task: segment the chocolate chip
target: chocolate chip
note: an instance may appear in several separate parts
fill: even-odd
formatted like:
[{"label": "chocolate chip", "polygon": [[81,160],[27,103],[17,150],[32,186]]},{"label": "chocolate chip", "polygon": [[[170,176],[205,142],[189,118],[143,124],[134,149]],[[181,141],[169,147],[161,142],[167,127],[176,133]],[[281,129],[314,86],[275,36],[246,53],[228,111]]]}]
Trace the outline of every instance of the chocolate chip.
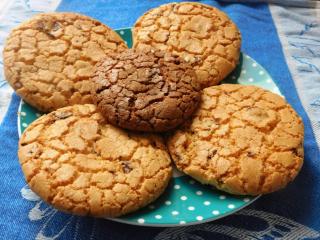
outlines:
[{"label": "chocolate chip", "polygon": [[247,154],[248,157],[254,157],[255,155],[255,153],[249,151]]},{"label": "chocolate chip", "polygon": [[121,161],[122,168],[124,173],[128,173],[132,171],[133,169],[131,167],[129,162],[125,161],[123,161],[122,163]]},{"label": "chocolate chip", "polygon": [[213,158],[217,152],[217,150],[215,149],[213,150],[211,150],[207,156],[207,160],[209,160]]},{"label": "chocolate chip", "polygon": [[58,31],[61,27],[61,25],[57,22],[56,22],[53,24],[52,31]]}]

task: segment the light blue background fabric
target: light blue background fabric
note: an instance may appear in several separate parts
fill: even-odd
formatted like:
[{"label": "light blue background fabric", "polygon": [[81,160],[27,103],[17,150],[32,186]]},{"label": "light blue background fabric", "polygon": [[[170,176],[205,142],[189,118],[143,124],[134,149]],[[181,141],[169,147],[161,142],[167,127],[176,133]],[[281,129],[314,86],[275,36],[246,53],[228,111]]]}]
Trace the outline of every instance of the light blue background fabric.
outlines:
[{"label": "light blue background fabric", "polygon": [[[269,239],[273,236],[277,236],[283,239],[302,239],[306,237],[313,239],[320,239],[320,203],[320,175],[319,152],[307,116],[304,111],[297,95],[296,90],[284,58],[278,36],[267,4],[254,3],[250,4],[230,4],[212,1],[200,1],[215,6],[226,12],[240,28],[243,39],[242,50],[256,60],[267,69],[285,97],[293,106],[302,117],[305,125],[305,163],[297,179],[284,190],[261,197],[256,203],[239,213],[218,221],[197,226],[174,229],[153,228],[130,226],[105,220],[86,217],[78,217],[58,212],[47,205],[35,196],[29,194],[16,156],[18,136],[16,123],[19,97],[14,95],[6,117],[0,127],[0,137],[1,141],[0,156],[1,165],[0,170],[0,217],[0,223],[1,239],[54,239],[54,237],[62,239],[171,239],[175,236],[186,239]],[[70,11],[82,13],[91,16],[100,20],[113,28],[118,28],[132,26],[138,17],[150,8],[155,7],[169,1],[141,1],[135,0],[129,1],[121,0],[115,1],[63,0],[57,11]]]}]

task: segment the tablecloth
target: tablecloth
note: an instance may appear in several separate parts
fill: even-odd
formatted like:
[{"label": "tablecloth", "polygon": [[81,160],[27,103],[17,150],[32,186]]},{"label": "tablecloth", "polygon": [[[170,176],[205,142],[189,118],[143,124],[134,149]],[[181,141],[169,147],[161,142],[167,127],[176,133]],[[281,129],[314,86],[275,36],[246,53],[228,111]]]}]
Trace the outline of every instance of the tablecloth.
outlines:
[{"label": "tablecloth", "polygon": [[[237,213],[220,220],[199,225],[174,228],[157,228],[132,226],[101,219],[74,216],[57,211],[46,204],[28,188],[24,180],[17,158],[17,144],[18,140],[17,123],[17,114],[20,98],[12,92],[7,84],[1,70],[0,81],[0,118],[4,117],[0,126],[0,177],[0,239],[38,239],[42,240],[65,239],[190,239],[198,240],[209,239],[320,239],[320,165],[319,161],[320,97],[320,23],[319,4],[314,4],[314,1],[295,1],[294,6],[275,5],[258,1],[198,1],[218,7],[227,13],[239,27],[243,38],[242,51],[251,56],[267,69],[285,97],[303,119],[305,126],[305,163],[296,180],[285,189],[262,197],[253,204]],[[128,1],[124,0],[113,1],[107,0],[43,0],[1,0],[0,5],[0,47],[11,28],[36,13],[52,11],[70,11],[82,13],[98,19],[113,28],[131,27],[142,13],[151,8],[169,2],[164,0],[143,1],[135,0]]]}]

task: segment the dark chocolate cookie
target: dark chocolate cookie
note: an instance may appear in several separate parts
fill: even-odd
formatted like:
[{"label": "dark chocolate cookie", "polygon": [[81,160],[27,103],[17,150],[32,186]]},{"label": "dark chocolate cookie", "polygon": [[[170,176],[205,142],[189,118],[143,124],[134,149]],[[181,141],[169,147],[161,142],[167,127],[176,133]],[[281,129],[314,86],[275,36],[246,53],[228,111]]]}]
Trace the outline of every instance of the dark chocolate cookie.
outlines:
[{"label": "dark chocolate cookie", "polygon": [[157,132],[163,132],[174,128],[190,117],[196,108],[200,99],[199,86],[196,80],[196,74],[190,65],[178,57],[175,57],[170,54],[159,51],[144,52],[142,51],[135,51],[131,49],[119,54],[114,54],[97,63],[93,78],[95,85],[93,91],[94,99],[100,110],[110,123],[127,129],[140,131]]}]

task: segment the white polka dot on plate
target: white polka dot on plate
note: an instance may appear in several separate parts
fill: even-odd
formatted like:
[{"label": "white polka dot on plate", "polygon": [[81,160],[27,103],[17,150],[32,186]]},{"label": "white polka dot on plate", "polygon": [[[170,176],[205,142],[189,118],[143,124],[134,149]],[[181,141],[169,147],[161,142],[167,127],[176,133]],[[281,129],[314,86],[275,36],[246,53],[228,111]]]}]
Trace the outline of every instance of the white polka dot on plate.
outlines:
[{"label": "white polka dot on plate", "polygon": [[210,201],[204,201],[204,203],[203,204],[207,206],[211,204]]},{"label": "white polka dot on plate", "polygon": [[264,73],[265,72],[261,70],[260,72],[259,70],[259,75],[263,75]]},{"label": "white polka dot on plate", "polygon": [[22,122],[22,126],[26,128],[28,125],[29,124],[23,123]]},{"label": "white polka dot on plate", "polygon": [[251,200],[248,198],[244,198],[243,201],[245,202],[249,202]]},{"label": "white polka dot on plate", "polygon": [[195,210],[195,207],[194,206],[190,206],[189,205],[188,210],[193,211]]},{"label": "white polka dot on plate", "polygon": [[176,184],[175,186],[174,184],[174,189],[180,189],[180,185]]},{"label": "white polka dot on plate", "polygon": [[156,220],[157,219],[161,219],[163,217],[160,215],[155,215]]},{"label": "white polka dot on plate", "polygon": [[245,58],[249,59],[250,57],[247,55],[245,55]]},{"label": "white polka dot on plate", "polygon": [[165,201],[165,205],[171,205],[171,201]]},{"label": "white polka dot on plate", "polygon": [[221,213],[217,210],[213,210],[212,213],[214,215],[219,215]]},{"label": "white polka dot on plate", "polygon": [[26,116],[26,112],[20,112],[21,116]]},{"label": "white polka dot on plate", "polygon": [[248,81],[250,82],[254,82],[254,79],[253,78],[249,78]]},{"label": "white polka dot on plate", "polygon": [[122,29],[120,32],[120,35],[124,35],[124,31]]},{"label": "white polka dot on plate", "polygon": [[126,46],[128,44],[126,40],[125,42]]},{"label": "white polka dot on plate", "polygon": [[241,72],[242,74],[246,74],[246,70],[242,70]]},{"label": "white polka dot on plate", "polygon": [[178,215],[180,213],[177,211],[172,211],[171,214],[174,215]]},{"label": "white polka dot on plate", "polygon": [[182,225],[187,223],[185,221],[182,221],[178,222]]},{"label": "white polka dot on plate", "polygon": [[187,200],[187,197],[186,196],[182,196],[179,198],[183,201]]},{"label": "white polka dot on plate", "polygon": [[138,221],[138,223],[142,224],[146,221],[142,218],[140,218],[136,221]]},{"label": "white polka dot on plate", "polygon": [[253,63],[252,66],[253,67],[257,67],[257,63]]},{"label": "white polka dot on plate", "polygon": [[203,217],[202,216],[198,216],[195,218],[199,221],[202,221],[203,219]]},{"label": "white polka dot on plate", "polygon": [[197,191],[196,194],[200,196],[201,195],[204,193],[201,191]]},{"label": "white polka dot on plate", "polygon": [[271,79],[267,79],[266,82],[268,83],[272,83],[272,80]]},{"label": "white polka dot on plate", "polygon": [[225,195],[221,195],[220,194],[219,199],[223,200],[227,198],[226,197]]},{"label": "white polka dot on plate", "polygon": [[230,209],[234,209],[235,207],[235,205],[233,204],[229,204],[228,207]]},{"label": "white polka dot on plate", "polygon": [[189,183],[190,184],[192,185],[196,183],[195,182],[194,180],[190,180]]}]

